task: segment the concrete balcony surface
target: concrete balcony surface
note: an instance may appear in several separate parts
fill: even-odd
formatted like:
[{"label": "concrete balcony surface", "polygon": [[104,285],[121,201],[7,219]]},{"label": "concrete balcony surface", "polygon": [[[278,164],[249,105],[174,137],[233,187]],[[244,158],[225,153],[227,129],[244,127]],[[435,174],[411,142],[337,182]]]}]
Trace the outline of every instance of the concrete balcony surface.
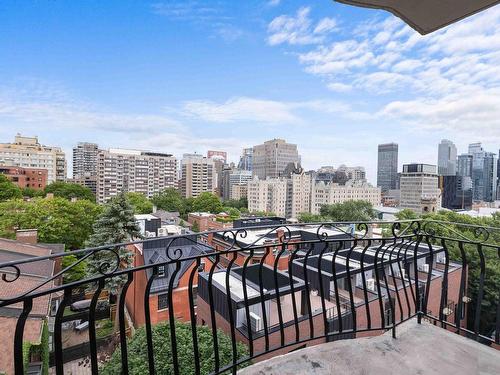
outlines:
[{"label": "concrete balcony surface", "polygon": [[303,349],[270,359],[253,365],[238,372],[241,375],[288,375],[309,374],[328,375],[332,374],[387,375],[391,374],[398,375],[402,374],[437,375],[451,374],[456,375],[490,374],[495,375],[500,374],[500,352],[494,349],[425,322],[419,325],[414,318],[397,328],[397,339],[392,339],[391,332],[375,337],[337,341]]}]

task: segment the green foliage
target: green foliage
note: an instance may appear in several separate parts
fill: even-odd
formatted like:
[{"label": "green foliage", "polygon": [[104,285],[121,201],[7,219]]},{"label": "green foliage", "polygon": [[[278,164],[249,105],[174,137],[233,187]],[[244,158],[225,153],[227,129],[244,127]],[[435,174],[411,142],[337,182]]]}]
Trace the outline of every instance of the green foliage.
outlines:
[{"label": "green foliage", "polygon": [[62,258],[62,265],[63,269],[72,265],[77,264],[74,266],[66,271],[63,275],[63,280],[65,284],[80,280],[84,278],[86,273],[86,261],[79,262],[81,263],[76,264],[78,258],[74,255],[69,255]]},{"label": "green foliage", "polygon": [[60,181],[56,181],[46,186],[45,191],[44,189],[45,194],[52,193],[56,197],[61,197],[70,200],[73,198],[88,200],[94,202],[95,202],[95,196],[90,189],[81,185],[73,183],[69,183]]},{"label": "green foliage", "polygon": [[182,214],[186,214],[186,208],[184,199],[178,190],[174,188],[167,188],[160,193],[155,195],[152,199],[152,203],[160,209],[170,212],[178,212]]},{"label": "green foliage", "polygon": [[222,203],[219,197],[212,193],[208,192],[203,192],[194,199],[193,204],[193,210],[197,212],[201,212],[220,213],[223,209]]},{"label": "green foliage", "polygon": [[[134,217],[134,212],[132,207],[127,200],[125,194],[121,193],[116,196],[105,205],[104,211],[96,220],[93,227],[93,233],[86,244],[87,247],[96,247],[109,244],[116,244],[123,243],[135,238],[141,238],[142,236]],[[109,264],[111,268],[103,271],[109,271],[117,266],[117,259],[113,252],[109,251],[99,251],[88,258],[87,265],[87,275],[92,276],[101,273],[103,264]],[[119,259],[119,268],[125,268],[131,264],[132,258],[132,254],[124,247],[111,246],[110,248],[117,252]],[[106,284],[108,289],[111,293],[116,294],[120,289],[125,279],[125,275],[108,279]]]},{"label": "green foliage", "polygon": [[22,189],[22,196],[25,197],[32,198],[37,197],[41,197],[45,196],[45,194],[43,190],[35,190],[34,188],[28,187],[26,187]]},{"label": "green foliage", "polygon": [[248,201],[246,197],[244,197],[237,200],[228,200],[224,201],[224,206],[228,207],[232,207],[237,209],[241,211],[241,209],[247,209],[248,205]]},{"label": "green foliage", "polygon": [[199,226],[197,221],[193,222],[193,223],[191,227],[191,231],[195,232],[199,232],[200,230]]},{"label": "green foliage", "polygon": [[0,202],[5,201],[12,199],[17,199],[22,198],[22,192],[20,188],[15,184],[8,179],[5,175],[1,174],[0,175]]},{"label": "green foliage", "polygon": [[148,214],[152,213],[153,209],[153,204],[145,195],[141,193],[130,192],[125,194],[128,201],[133,208],[135,214]]},{"label": "green foliage", "polygon": [[305,212],[298,214],[298,218],[299,222],[304,223],[312,223],[326,221],[321,215],[317,215]]},{"label": "green foliage", "polygon": [[[492,230],[487,242],[496,246],[500,244],[500,215],[496,214],[489,218],[475,218],[450,211],[444,211],[423,215],[424,219],[448,222],[450,224],[442,224],[432,223],[428,225],[429,229],[435,230],[437,236],[459,240],[466,238],[479,241],[485,241],[486,237],[482,236],[477,237],[473,227],[468,227],[451,223],[456,223],[495,227],[499,230]],[[498,293],[500,289],[500,261],[496,249],[482,247],[485,269],[484,294],[481,306],[480,325],[480,330],[483,334],[490,335],[495,326],[498,300]],[[465,252],[468,267],[469,295],[473,300],[468,305],[468,322],[469,328],[473,328],[474,310],[478,297],[481,269],[480,253],[477,245],[465,243],[463,247]],[[462,257],[458,241],[449,240],[444,242],[449,252],[450,259],[462,263]],[[437,245],[442,245],[442,241],[438,241]]]},{"label": "green foliage", "polygon": [[38,357],[40,357],[42,364],[42,375],[48,375],[49,371],[49,335],[48,326],[46,320],[43,323],[40,343],[23,342],[23,361],[25,370],[27,370],[30,361],[31,355]]},{"label": "green foliage", "polygon": [[0,203],[0,237],[14,238],[16,229],[28,229],[37,228],[40,242],[53,243],[64,243],[68,249],[73,249],[82,247],[84,243],[92,232],[92,226],[97,216],[101,211],[101,207],[90,201],[86,200],[80,200],[75,202],[71,202],[63,198],[43,199],[45,198],[35,198],[28,202],[20,200],[12,200]]},{"label": "green foliage", "polygon": [[373,220],[376,216],[376,214],[371,203],[363,200],[349,200],[344,202],[330,205],[325,205],[321,207],[320,212],[321,216],[330,221],[348,222],[351,221],[368,221]]},{"label": "green foliage", "polygon": [[418,218],[420,216],[413,211],[414,210],[408,209],[406,208],[395,214],[396,218],[399,220],[414,220]]},{"label": "green foliage", "polygon": [[228,214],[230,220],[238,219],[241,215],[240,211],[236,208],[232,207],[228,207],[226,206],[225,208],[224,206],[222,211]]},{"label": "green foliage", "polygon": [[[165,322],[152,326],[152,333],[156,374],[169,375],[174,373],[171,361],[172,356],[170,342],[170,326]],[[176,322],[175,326],[179,369],[181,375],[195,374],[195,362],[193,348],[191,325],[187,323]],[[148,365],[146,332],[144,327],[137,330],[128,343],[129,357],[129,374],[134,375],[142,375],[148,373]],[[214,359],[212,329],[206,326],[197,326],[198,345],[201,374],[208,374],[214,371],[215,360]],[[220,364],[224,366],[232,363],[232,354],[231,339],[219,330],[217,337],[219,346]],[[100,373],[104,375],[113,375],[121,373],[121,360],[120,351],[118,347],[113,354],[110,361],[105,365]],[[237,347],[238,358],[243,358],[248,355],[246,347],[238,342]]]}]

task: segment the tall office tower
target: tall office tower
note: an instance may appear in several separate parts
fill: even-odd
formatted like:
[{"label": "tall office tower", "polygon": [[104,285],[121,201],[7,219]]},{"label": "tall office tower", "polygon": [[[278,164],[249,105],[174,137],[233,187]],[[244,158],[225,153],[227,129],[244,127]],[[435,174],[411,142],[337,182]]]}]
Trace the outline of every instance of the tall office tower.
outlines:
[{"label": "tall office tower", "polygon": [[97,176],[97,168],[99,149],[97,144],[84,142],[79,142],[77,146],[73,148],[73,178],[81,178],[89,176]]},{"label": "tall office tower", "polygon": [[204,157],[199,154],[184,154],[181,163],[181,172],[180,187],[182,195],[187,198],[195,197],[204,192],[210,192],[215,193],[217,186],[217,179],[215,169],[214,160]]},{"label": "tall office tower", "polygon": [[288,143],[282,139],[274,139],[253,147],[253,176],[256,176],[261,179],[281,177],[287,166],[291,163],[300,163],[300,157],[297,149],[297,145]]},{"label": "tall office tower", "polygon": [[400,180],[400,207],[410,209],[418,213],[435,212],[441,207],[441,191],[439,188],[439,183],[435,165],[421,164],[409,164],[403,166],[403,171]]},{"label": "tall office tower", "polygon": [[462,154],[458,156],[457,173],[457,175],[472,178],[472,162],[473,158],[472,155],[468,154]]},{"label": "tall office tower", "polygon": [[250,171],[252,171],[253,165],[253,148],[244,148],[238,164],[238,169]]},{"label": "tall office tower", "polygon": [[114,196],[121,192],[136,192],[141,193],[150,198],[155,194],[160,192],[167,188],[177,188],[177,161],[175,157],[170,154],[133,150],[120,149],[112,149],[108,150],[100,150],[98,156],[97,202],[104,203]]},{"label": "tall office tower", "polygon": [[13,143],[4,143],[0,144],[0,165],[4,166],[21,167],[47,170],[47,183],[58,181],[65,181],[67,176],[67,168],[65,154],[61,148],[42,145],[38,142],[38,137],[24,137],[19,134],[17,134]]},{"label": "tall office tower", "polygon": [[488,202],[492,202],[496,200],[497,196],[498,160],[496,154],[489,152],[485,152],[483,163],[483,180],[484,178],[483,187],[483,200]]},{"label": "tall office tower", "polygon": [[268,178],[264,180],[255,177],[247,183],[247,190],[248,208],[250,212],[264,212],[273,213],[278,216],[285,217],[287,204],[287,179],[283,178]]},{"label": "tall office tower", "polygon": [[454,143],[444,138],[438,146],[438,174],[442,176],[452,176],[456,175],[457,149]]},{"label": "tall office tower", "polygon": [[442,195],[441,204],[443,208],[455,210],[470,210],[472,207],[472,186],[470,177],[457,175],[455,176],[439,176],[439,185]]},{"label": "tall office tower", "polygon": [[382,144],[378,146],[378,155],[377,178],[377,186],[381,188],[382,192],[394,189],[396,189],[397,185],[398,173],[397,171],[398,167],[398,144],[394,143],[390,143],[386,144]]}]

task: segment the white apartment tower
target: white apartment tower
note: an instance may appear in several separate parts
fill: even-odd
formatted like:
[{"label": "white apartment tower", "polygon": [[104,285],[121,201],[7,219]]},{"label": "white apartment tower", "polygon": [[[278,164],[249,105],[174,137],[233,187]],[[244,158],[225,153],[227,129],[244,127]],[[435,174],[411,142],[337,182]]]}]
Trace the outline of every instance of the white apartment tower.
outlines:
[{"label": "white apartment tower", "polygon": [[207,158],[197,154],[184,154],[181,163],[181,170],[180,187],[182,195],[187,198],[196,197],[203,192],[215,192],[217,187],[217,177],[215,169],[214,160],[211,158]]},{"label": "white apartment tower", "polygon": [[297,174],[293,173],[287,181],[287,208],[286,217],[291,218],[298,218],[300,213],[310,212],[311,200],[311,190],[312,176],[303,172]]},{"label": "white apartment tower", "polygon": [[94,143],[81,142],[76,145],[73,149],[73,179],[80,179],[86,177],[97,176],[97,170],[99,149],[98,145]]},{"label": "white apartment tower", "polygon": [[418,213],[435,212],[441,207],[441,192],[439,188],[439,182],[435,165],[421,164],[409,164],[403,166],[403,170],[400,181],[400,208],[405,208],[410,209]]},{"label": "white apartment tower", "polygon": [[0,143],[0,165],[7,166],[15,166],[28,168],[45,169],[48,171],[47,183],[58,181],[65,181],[67,176],[67,168],[65,154],[61,148],[41,145],[38,141],[38,137],[26,137],[16,134],[14,143]]},{"label": "white apartment tower", "polygon": [[118,149],[111,149],[107,151],[103,150],[99,151],[98,157],[97,178],[97,202],[104,203],[114,196],[121,192],[136,192],[141,193],[150,198],[155,194],[167,188],[173,187],[177,187],[177,162],[176,158],[169,154],[134,150]]}]

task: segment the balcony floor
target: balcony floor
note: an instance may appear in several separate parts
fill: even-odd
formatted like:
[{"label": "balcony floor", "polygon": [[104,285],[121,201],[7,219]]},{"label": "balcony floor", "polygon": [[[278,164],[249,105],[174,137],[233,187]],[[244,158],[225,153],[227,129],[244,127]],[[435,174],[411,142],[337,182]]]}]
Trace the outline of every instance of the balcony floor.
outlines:
[{"label": "balcony floor", "polygon": [[424,322],[420,326],[415,319],[407,322],[398,327],[397,334],[397,339],[393,339],[390,332],[377,337],[338,341],[296,351],[261,362],[242,370],[237,374],[244,375],[257,375],[340,374],[356,374],[363,375],[374,374],[387,375],[414,374],[425,375],[430,374],[434,375],[452,374],[457,375],[490,374],[495,375],[500,374],[500,352],[471,340]]}]

